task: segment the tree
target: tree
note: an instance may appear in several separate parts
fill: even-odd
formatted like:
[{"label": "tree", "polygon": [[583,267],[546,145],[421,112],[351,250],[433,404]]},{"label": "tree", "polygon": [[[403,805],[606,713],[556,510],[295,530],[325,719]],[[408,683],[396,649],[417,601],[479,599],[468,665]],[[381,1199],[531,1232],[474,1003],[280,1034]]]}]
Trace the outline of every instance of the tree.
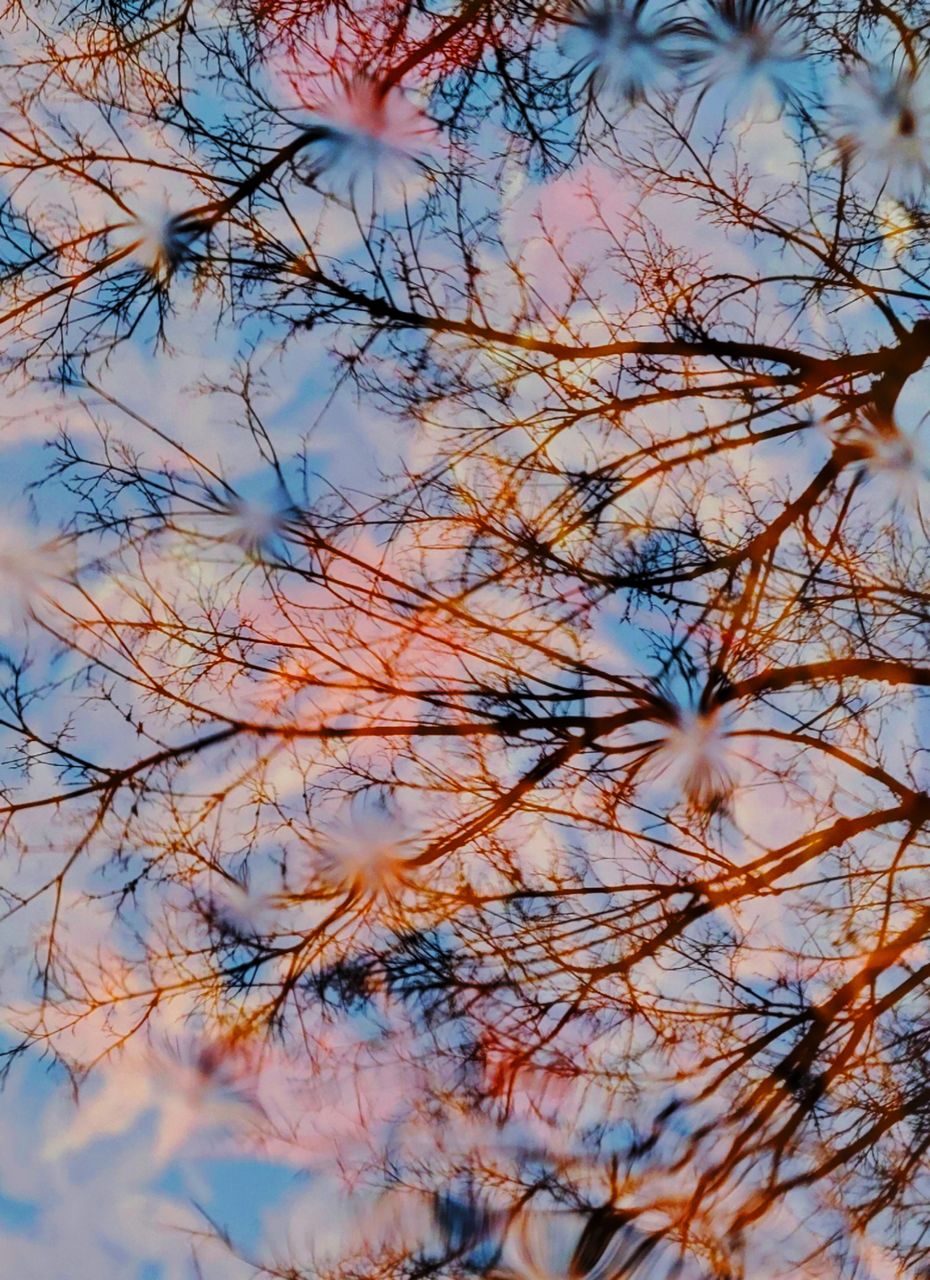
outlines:
[{"label": "tree", "polygon": [[[2,206],[4,371],[19,413],[60,427],[32,500],[44,523],[31,539],[11,519],[2,556],[12,633],[5,651],[4,897],[16,1052],[42,1047],[80,1079],[103,1063],[153,1061],[267,1151],[289,1148],[309,1167],[337,1165],[368,1196],[334,1258],[281,1251],[255,1261],[269,1275],[760,1276],[917,1275],[930,1225],[926,711],[928,614],[926,362],[930,355],[928,5],[764,0],[526,4],[73,4],[39,1],[7,10]],[[143,353],[166,380],[164,398],[138,403]],[[321,472],[318,432],[343,429],[345,443]],[[330,1131],[320,1117],[344,1099],[353,1121]],[[195,378],[186,401],[166,390],[172,377]],[[200,366],[211,329],[223,358]]]}]

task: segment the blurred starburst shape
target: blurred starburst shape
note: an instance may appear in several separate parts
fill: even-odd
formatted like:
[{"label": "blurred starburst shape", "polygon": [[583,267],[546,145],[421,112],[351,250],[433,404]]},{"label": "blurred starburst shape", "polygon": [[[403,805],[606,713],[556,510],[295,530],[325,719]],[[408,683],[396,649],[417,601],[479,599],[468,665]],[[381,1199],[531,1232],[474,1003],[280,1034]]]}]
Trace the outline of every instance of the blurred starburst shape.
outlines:
[{"label": "blurred starburst shape", "polygon": [[24,520],[18,521],[13,514],[0,519],[0,626],[0,634],[9,635],[16,633],[45,597],[71,576],[73,569],[73,549],[67,541],[58,538],[41,541],[35,537]]},{"label": "blurred starburst shape", "polygon": [[678,789],[688,806],[701,813],[712,814],[725,808],[733,794],[736,784],[736,760],[722,709],[713,707],[708,710],[677,707],[652,757],[652,777],[668,782]]},{"label": "blurred starburst shape", "polygon": [[574,61],[573,73],[583,81],[606,110],[634,104],[671,85],[674,59],[673,39],[675,28],[664,10],[647,0],[619,0],[615,3],[600,4],[579,0],[568,10],[561,39],[562,51]]},{"label": "blurred starburst shape", "polygon": [[321,185],[332,193],[357,202],[365,197],[395,199],[409,189],[412,180],[426,169],[439,139],[434,125],[405,89],[395,85],[387,86],[361,73],[348,78],[340,78],[314,109],[323,135],[314,147],[306,174],[308,180]]},{"label": "blurred starburst shape", "polygon": [[222,514],[222,538],[238,546],[248,556],[259,559],[263,555],[273,554],[279,541],[287,532],[290,524],[295,518],[296,510],[292,501],[282,485],[269,492],[254,497],[232,496]]},{"label": "blurred starburst shape", "polygon": [[795,6],[783,0],[719,0],[705,5],[698,18],[682,21],[681,30],[688,35],[681,46],[681,59],[690,77],[704,92],[721,83],[726,84],[729,99],[748,110],[750,118],[776,108],[796,90],[805,68],[806,43],[803,25],[797,16]]},{"label": "blurred starburst shape", "polygon": [[243,1131],[252,1126],[261,1113],[253,1091],[254,1067],[246,1041],[229,1035],[219,1034],[201,1037],[191,1035],[165,1040],[146,1048],[132,1048],[107,1067],[102,1087],[76,1111],[73,1120],[50,1140],[46,1154],[52,1159],[77,1151],[100,1138],[126,1133],[149,1112],[156,1116],[156,1134],[152,1155],[158,1165],[166,1161],[198,1132],[217,1134]]},{"label": "blurred starburst shape", "polygon": [[332,887],[350,890],[359,896],[376,897],[391,893],[400,887],[415,850],[410,830],[396,814],[377,808],[349,814],[326,831],[324,841],[315,867],[316,873],[323,882]]},{"label": "blurred starburst shape", "polygon": [[930,76],[926,64],[915,66],[859,64],[844,80],[833,111],[834,143],[840,154],[855,171],[887,189],[891,195],[904,200],[914,200],[925,189],[930,171]]},{"label": "blurred starburst shape", "polygon": [[926,417],[910,429],[897,420],[866,413],[837,433],[835,438],[859,452],[868,484],[868,502],[873,509],[884,511],[898,510],[903,515],[912,514],[923,527],[925,507],[930,493],[930,442],[928,438]]},{"label": "blurred starburst shape", "polygon": [[221,877],[213,888],[203,908],[205,917],[224,934],[241,939],[260,937],[272,931],[279,909],[279,899],[273,894],[262,892],[247,882],[230,877]]}]

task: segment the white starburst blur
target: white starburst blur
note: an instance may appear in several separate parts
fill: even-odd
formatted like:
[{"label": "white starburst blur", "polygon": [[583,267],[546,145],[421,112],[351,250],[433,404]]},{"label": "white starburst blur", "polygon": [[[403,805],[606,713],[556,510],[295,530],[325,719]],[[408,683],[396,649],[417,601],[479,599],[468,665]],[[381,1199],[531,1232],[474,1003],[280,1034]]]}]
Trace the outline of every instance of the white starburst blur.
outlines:
[{"label": "white starburst blur", "polygon": [[563,52],[574,61],[573,75],[582,77],[590,90],[605,107],[636,103],[670,84],[673,59],[670,24],[661,17],[657,7],[646,0],[617,0],[613,3],[599,4],[578,0],[569,11],[561,41]]},{"label": "white starburst blur", "polygon": [[132,1047],[105,1070],[102,1085],[93,1097],[81,1103],[70,1124],[60,1129],[47,1143],[47,1158],[56,1159],[97,1140],[127,1132],[146,1115],[155,1113],[156,1133],[151,1156],[157,1165],[165,1162],[197,1133],[229,1133],[253,1125],[261,1112],[249,1089],[251,1074],[239,1045],[229,1039],[191,1037],[148,1049]]},{"label": "white starburst blur", "polygon": [[897,514],[915,514],[922,524],[930,499],[930,445],[926,419],[920,421],[912,431],[896,421],[876,422],[863,417],[841,436],[844,442],[860,450],[868,482],[867,495],[871,508]]},{"label": "white starburst blur", "polygon": [[688,805],[702,813],[714,813],[725,807],[732,796],[736,783],[736,758],[722,712],[719,707],[706,711],[679,707],[653,758],[653,776],[669,782],[679,790]]},{"label": "white starburst blur", "polygon": [[206,908],[209,919],[224,932],[239,938],[261,937],[272,931],[278,911],[278,901],[274,894],[264,893],[247,883],[225,877],[218,880],[210,895]]},{"label": "white starburst blur", "polygon": [[4,517],[0,522],[0,635],[11,635],[22,629],[27,619],[56,586],[68,577],[70,565],[67,546],[59,540],[38,541],[26,525]]},{"label": "white starburst blur", "polygon": [[397,816],[385,810],[369,810],[353,814],[327,832],[315,868],[321,880],[332,887],[351,890],[361,895],[378,896],[389,893],[397,888],[413,854],[413,844],[410,832]]},{"label": "white starburst blur", "polygon": [[368,77],[360,75],[341,82],[315,110],[318,123],[326,129],[326,135],[314,146],[311,163],[314,180],[318,177],[332,193],[354,199],[383,195],[392,198],[406,190],[412,177],[423,171],[435,146],[438,136],[435,126],[404,90],[396,86],[384,89]]},{"label": "white starburst blur", "polygon": [[293,504],[283,487],[278,487],[271,493],[253,498],[235,497],[229,502],[223,515],[222,538],[238,545],[247,555],[255,557],[273,550],[275,542],[286,532],[288,525],[294,514]]},{"label": "white starburst blur", "polygon": [[783,0],[718,0],[706,5],[702,18],[691,28],[697,38],[687,53],[687,60],[694,62],[695,77],[705,90],[724,83],[729,99],[756,116],[776,109],[797,88],[803,71],[806,49],[804,28],[790,4]]},{"label": "white starburst blur", "polygon": [[846,78],[834,109],[834,142],[839,152],[856,171],[871,178],[895,196],[907,200],[916,198],[925,188],[930,171],[930,74],[925,64],[916,69],[868,65],[855,68]]},{"label": "white starburst blur", "polygon": [[165,204],[151,203],[140,208],[134,221],[123,226],[121,239],[129,245],[131,258],[159,283],[166,284],[189,251],[192,236]]}]

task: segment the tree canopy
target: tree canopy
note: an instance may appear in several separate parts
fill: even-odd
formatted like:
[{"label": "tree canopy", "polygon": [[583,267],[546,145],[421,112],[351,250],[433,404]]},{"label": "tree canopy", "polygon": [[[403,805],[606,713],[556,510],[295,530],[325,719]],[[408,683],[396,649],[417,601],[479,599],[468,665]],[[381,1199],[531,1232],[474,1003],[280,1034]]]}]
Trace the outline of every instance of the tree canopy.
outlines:
[{"label": "tree canopy", "polygon": [[3,977],[7,1059],[43,1052],[90,1090],[61,1148],[121,1128],[127,1075],[172,1082],[191,1109],[251,1151],[314,1173],[352,1208],[339,1227],[276,1240],[235,1264],[282,1279],[489,1275],[520,1280],[923,1276],[930,1232],[930,718],[930,426],[930,7],[921,0],[557,0],[388,0],[377,5],[339,0],[24,0],[4,8],[0,159],[0,360],[8,441],[46,442],[0,525]]}]

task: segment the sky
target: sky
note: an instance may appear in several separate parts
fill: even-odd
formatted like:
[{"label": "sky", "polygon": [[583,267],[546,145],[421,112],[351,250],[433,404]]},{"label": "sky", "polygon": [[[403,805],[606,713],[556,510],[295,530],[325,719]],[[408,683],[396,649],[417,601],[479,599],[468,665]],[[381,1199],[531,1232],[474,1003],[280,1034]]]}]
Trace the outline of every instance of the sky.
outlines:
[{"label": "sky", "polygon": [[[340,1097],[331,1080],[301,1079],[301,1061],[271,1047],[257,1084],[235,1073],[201,1071],[206,1046],[189,1043],[181,1011],[166,1018],[153,1044],[138,1036],[124,1053],[106,1058],[80,1086],[35,1047],[13,1058],[0,1102],[0,1265],[15,1280],[234,1280],[251,1274],[250,1258],[334,1253],[359,1221],[376,1222],[385,1205],[360,1186],[354,1200],[336,1187],[333,1170],[352,1163],[378,1133],[412,1124],[407,1102],[416,1092],[413,1065],[365,1075],[357,1095]],[[304,476],[290,459],[304,447],[310,460],[308,495],[314,498],[330,485],[365,492],[377,486],[379,474],[416,461],[422,441],[399,441],[395,422],[344,387],[331,396],[337,366],[314,333],[280,350],[261,328],[229,325],[189,293],[179,277],[168,350],[156,351],[144,326],[96,371],[105,392],[24,385],[0,415],[0,554],[23,561],[19,573],[8,573],[0,611],[3,651],[14,657],[30,651],[39,670],[61,678],[69,659],[40,644],[25,619],[25,578],[42,573],[21,538],[47,536],[67,515],[70,498],[57,480],[30,491],[52,458],[45,444],[64,426],[78,441],[94,441],[101,420],[152,466],[176,465],[186,444],[240,496],[240,517],[258,538],[275,529],[276,480],[241,421],[234,397],[200,392],[204,382],[225,383],[248,351],[262,382],[261,409],[295,494]],[[594,165],[542,182],[514,171],[505,184],[499,226],[502,244],[539,287],[539,297],[558,312],[565,260],[590,256],[590,192],[617,218],[631,210],[625,191]],[[729,270],[765,270],[764,253],[729,231],[698,225],[669,201],[656,217],[682,250],[711,254]],[[28,939],[40,912],[25,910],[4,922],[6,1026],[0,1025],[0,1046],[15,1048],[17,1012],[35,994]],[[747,83],[745,152],[761,185],[783,183],[798,158],[780,123],[758,118],[754,85]],[[377,1040],[377,1014],[350,1014],[320,1031],[333,1063]],[[95,705],[90,743],[97,759],[114,760],[133,747],[131,731],[113,714]],[[107,954],[107,920],[88,910],[73,922],[74,945]],[[637,624],[612,619],[605,608],[604,644],[635,666]],[[552,1143],[558,1138],[557,1116],[534,1116],[531,1081],[516,1128]],[[561,466],[583,465],[594,447],[579,430],[552,446]],[[320,244],[335,256],[355,247],[350,222],[332,219],[319,230]],[[168,202],[183,202],[184,192],[154,186],[139,196],[155,223]],[[779,447],[753,450],[754,477],[760,484],[778,473]],[[484,271],[506,316],[507,284],[490,249]],[[530,377],[513,392],[512,413],[533,404],[539,389]],[[825,457],[832,444],[827,432],[809,434],[806,460]],[[23,872],[23,885],[40,885],[46,862],[40,848]],[[925,393],[916,379],[901,412],[918,420]],[[665,404],[656,432],[683,425]],[[39,795],[51,779],[40,764],[29,786]],[[278,1134],[294,1132],[271,1143],[258,1132],[270,1117]],[[50,823],[47,853],[69,832]],[[299,1120],[285,1113],[294,1089],[303,1109]],[[95,888],[93,863],[73,890]],[[261,909],[253,901],[226,903],[229,911]],[[87,1056],[89,1044],[74,1033],[75,1057]],[[743,827],[770,822],[759,806]],[[881,477],[873,479],[874,502],[882,505]],[[558,260],[552,239],[570,241]],[[717,108],[711,91],[703,108],[711,117]],[[670,772],[664,781],[674,789],[681,780]]]}]

